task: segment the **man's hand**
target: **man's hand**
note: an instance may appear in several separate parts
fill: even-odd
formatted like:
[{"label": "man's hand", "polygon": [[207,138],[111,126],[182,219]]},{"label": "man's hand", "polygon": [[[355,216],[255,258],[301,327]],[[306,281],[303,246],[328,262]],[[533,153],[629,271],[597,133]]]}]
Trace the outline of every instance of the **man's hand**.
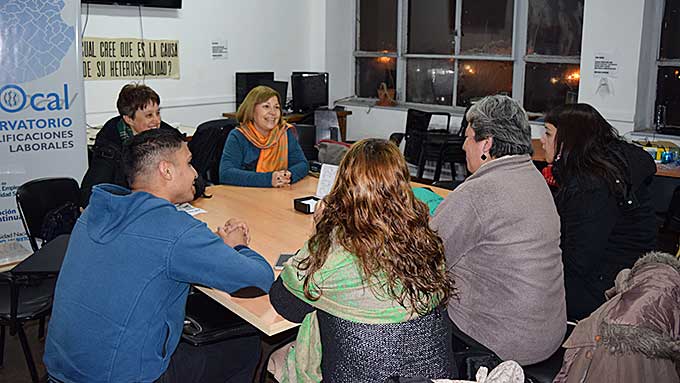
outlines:
[{"label": "man's hand", "polygon": [[224,243],[233,248],[240,245],[248,246],[250,239],[249,228],[245,222],[241,220],[232,218],[227,221],[223,226],[217,228],[216,234],[224,241]]},{"label": "man's hand", "polygon": [[272,172],[272,180],[271,182],[273,187],[281,187],[286,186],[291,184],[291,180],[292,176],[291,172],[287,170],[278,170],[280,171],[276,171]]}]

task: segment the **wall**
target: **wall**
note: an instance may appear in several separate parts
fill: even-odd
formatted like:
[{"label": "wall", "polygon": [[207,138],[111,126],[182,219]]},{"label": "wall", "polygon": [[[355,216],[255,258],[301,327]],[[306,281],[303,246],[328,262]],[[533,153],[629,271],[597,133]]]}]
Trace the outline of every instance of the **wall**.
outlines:
[{"label": "wall", "polygon": [[[640,72],[645,73],[640,66],[642,48],[642,38],[645,1],[635,0],[601,0],[597,1],[586,1],[584,10],[581,58],[581,76],[579,92],[579,102],[589,103],[597,109],[623,134],[634,129],[636,118],[636,109],[638,94],[638,77]],[[602,52],[610,54],[619,64],[617,76],[606,79],[610,92],[601,87],[599,93],[597,89],[602,79],[593,74],[594,56]],[[645,41],[646,50],[652,45]]]},{"label": "wall", "polygon": [[325,28],[325,70],[329,72],[330,76],[330,81],[329,98],[332,103],[336,100],[348,97],[353,95],[353,90],[354,72],[352,68],[354,62],[352,53],[353,52],[355,37],[354,27],[355,1],[326,1]]},{"label": "wall", "polygon": [[[144,39],[179,39],[180,54],[180,80],[156,79],[146,80],[146,84],[155,89],[161,97],[162,118],[169,123],[195,126],[203,121],[221,117],[221,113],[234,110],[235,79],[233,74],[237,71],[275,71],[275,79],[289,81],[291,72],[298,70],[324,70],[326,57],[325,50],[326,32],[325,28],[326,8],[325,1],[309,0],[251,0],[247,1],[229,0],[187,0],[180,10],[141,8]],[[141,37],[139,8],[127,6],[89,6],[89,19],[84,4],[82,10],[83,25],[88,17],[85,33],[86,37]],[[87,121],[89,125],[100,125],[116,113],[115,103],[118,92],[127,80],[85,81]],[[212,39],[228,39],[229,56],[228,60],[212,60],[210,56],[210,43]]]}]

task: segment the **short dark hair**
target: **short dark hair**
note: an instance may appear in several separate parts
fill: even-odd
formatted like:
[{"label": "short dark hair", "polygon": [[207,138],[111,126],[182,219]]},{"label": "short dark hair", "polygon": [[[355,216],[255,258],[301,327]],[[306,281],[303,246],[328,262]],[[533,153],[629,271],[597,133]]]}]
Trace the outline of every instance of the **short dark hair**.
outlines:
[{"label": "short dark hair", "polygon": [[136,178],[145,174],[150,168],[155,167],[160,160],[168,158],[170,154],[180,149],[184,141],[182,135],[179,131],[172,129],[150,129],[133,136],[125,142],[122,155],[123,161],[123,166],[129,185],[133,185]]},{"label": "short dark hair", "polygon": [[131,83],[124,86],[119,93],[117,101],[117,108],[120,116],[126,116],[133,118],[136,111],[142,109],[150,103],[160,105],[160,97],[154,90],[147,86],[142,84]]}]

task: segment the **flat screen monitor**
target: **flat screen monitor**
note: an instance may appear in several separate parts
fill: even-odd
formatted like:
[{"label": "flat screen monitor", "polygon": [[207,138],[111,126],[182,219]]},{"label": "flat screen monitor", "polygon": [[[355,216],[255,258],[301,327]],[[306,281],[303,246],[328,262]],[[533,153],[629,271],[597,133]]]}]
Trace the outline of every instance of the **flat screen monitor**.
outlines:
[{"label": "flat screen monitor", "polygon": [[267,86],[275,90],[279,93],[280,97],[280,101],[281,111],[285,110],[286,100],[287,102],[287,96],[288,82],[284,81],[261,80],[259,85]]},{"label": "flat screen monitor", "polygon": [[237,110],[249,92],[255,87],[259,85],[264,81],[274,81],[274,72],[236,72],[236,110]]},{"label": "flat screen monitor", "polygon": [[322,72],[293,72],[291,76],[292,93],[293,101],[293,111],[304,113],[312,111],[320,107],[328,107],[329,92],[328,91],[329,77],[328,73]]},{"label": "flat screen monitor", "polygon": [[82,0],[81,2],[84,4],[88,3],[93,4],[104,4],[111,5],[115,4],[120,5],[143,6],[147,7],[170,8],[175,8],[179,9],[182,8],[182,0]]}]

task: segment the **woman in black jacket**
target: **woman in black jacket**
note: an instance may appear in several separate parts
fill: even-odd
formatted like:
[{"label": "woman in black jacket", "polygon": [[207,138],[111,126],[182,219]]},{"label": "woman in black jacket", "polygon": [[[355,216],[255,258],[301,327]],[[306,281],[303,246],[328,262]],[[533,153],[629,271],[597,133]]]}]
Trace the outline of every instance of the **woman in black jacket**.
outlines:
[{"label": "woman in black jacket", "polygon": [[621,269],[631,267],[637,259],[656,245],[656,222],[651,200],[650,184],[657,167],[650,155],[640,148],[626,142],[619,137],[614,127],[608,123],[600,113],[588,104],[566,104],[551,110],[545,117],[545,132],[541,139],[547,162],[553,163],[553,174],[558,186],[555,200],[561,223],[561,246],[564,269],[567,311],[568,319],[577,320],[585,318],[605,301],[604,291],[613,286],[615,277]]}]

